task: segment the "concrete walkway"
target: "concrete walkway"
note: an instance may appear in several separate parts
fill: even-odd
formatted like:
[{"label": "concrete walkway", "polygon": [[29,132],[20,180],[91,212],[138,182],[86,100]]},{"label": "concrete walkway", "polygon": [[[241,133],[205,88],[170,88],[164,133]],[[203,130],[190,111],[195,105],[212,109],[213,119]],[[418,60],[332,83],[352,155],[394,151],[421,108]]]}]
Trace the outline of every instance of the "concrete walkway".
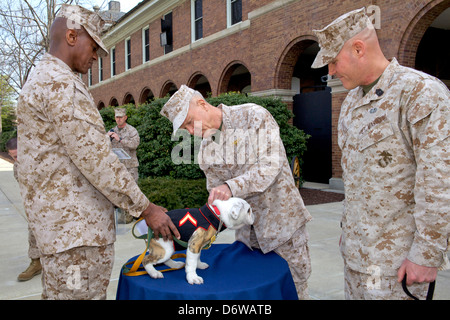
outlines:
[{"label": "concrete walkway", "polygon": [[[24,282],[17,281],[18,274],[27,268],[30,261],[27,254],[28,248],[28,231],[18,185],[13,176],[12,164],[0,158],[0,299],[39,300],[42,288],[40,275],[31,280]],[[309,291],[311,299],[324,300],[344,300],[343,264],[338,247],[340,232],[339,224],[342,210],[342,203],[331,203],[306,207],[315,219],[307,225],[310,236],[310,251],[312,262],[312,272],[309,282]],[[118,224],[117,239],[115,246],[115,262],[108,291],[108,299],[115,299],[120,270],[124,262],[133,256],[141,253],[144,249],[143,242],[134,239],[130,232],[132,224]],[[450,300],[450,271],[439,272],[435,293],[435,300]],[[229,243],[234,241],[234,234],[227,230],[219,235],[216,243]],[[322,186],[308,185],[312,187],[327,188]]]}]

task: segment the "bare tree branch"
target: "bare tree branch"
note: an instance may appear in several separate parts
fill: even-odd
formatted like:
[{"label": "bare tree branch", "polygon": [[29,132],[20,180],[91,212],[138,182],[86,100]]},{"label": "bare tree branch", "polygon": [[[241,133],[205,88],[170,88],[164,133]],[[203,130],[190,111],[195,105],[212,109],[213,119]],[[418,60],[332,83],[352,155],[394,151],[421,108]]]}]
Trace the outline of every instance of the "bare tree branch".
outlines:
[{"label": "bare tree branch", "polygon": [[11,86],[18,94],[25,83],[33,67],[43,54],[49,50],[50,38],[50,28],[62,3],[75,4],[80,4],[90,9],[94,0],[2,0],[0,4],[0,76],[8,80]]}]

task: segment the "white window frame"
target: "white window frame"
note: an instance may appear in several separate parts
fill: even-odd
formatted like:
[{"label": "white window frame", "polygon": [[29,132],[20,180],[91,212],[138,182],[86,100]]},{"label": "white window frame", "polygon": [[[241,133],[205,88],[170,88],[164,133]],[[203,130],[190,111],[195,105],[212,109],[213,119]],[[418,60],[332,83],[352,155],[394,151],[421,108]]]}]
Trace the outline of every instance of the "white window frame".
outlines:
[{"label": "white window frame", "polygon": [[[195,18],[195,0],[191,0],[191,42],[193,43],[204,38],[202,33],[202,38],[196,39],[195,40],[195,35],[196,31],[195,26],[196,19]],[[203,12],[202,15],[201,19],[203,20]],[[203,7],[202,8],[202,13],[203,11]],[[203,3],[201,4],[203,5]]]},{"label": "white window frame", "polygon": [[242,17],[241,21],[234,24],[232,24],[231,4],[231,2],[233,0],[226,0],[227,19],[227,28],[233,27],[232,26],[237,24],[242,23],[243,19]]},{"label": "white window frame", "polygon": [[[116,72],[113,72],[115,68],[114,69],[114,64],[115,64],[117,59],[115,50],[115,46],[110,49],[110,70],[111,78],[115,76],[117,72],[117,70],[114,71]],[[113,56],[113,52],[114,50],[114,54]],[[113,58],[114,56],[114,60],[113,62]]]},{"label": "white window frame", "polygon": [[127,43],[130,42],[130,50],[131,52],[131,37],[129,37],[125,39],[124,43],[125,51],[125,71],[131,69],[131,56],[130,57],[130,61],[128,61],[128,56],[132,54],[131,53],[130,51],[129,53]]},{"label": "white window frame", "polygon": [[[150,61],[150,35],[149,26],[148,26],[142,29],[142,63],[144,63]],[[145,57],[145,45],[146,47],[145,40],[145,31],[148,30],[149,34],[148,44],[149,52],[149,58],[146,62]]]},{"label": "white window frame", "polygon": [[103,59],[104,58],[100,57],[98,59],[98,75],[99,83],[103,81],[104,80],[103,77]]}]

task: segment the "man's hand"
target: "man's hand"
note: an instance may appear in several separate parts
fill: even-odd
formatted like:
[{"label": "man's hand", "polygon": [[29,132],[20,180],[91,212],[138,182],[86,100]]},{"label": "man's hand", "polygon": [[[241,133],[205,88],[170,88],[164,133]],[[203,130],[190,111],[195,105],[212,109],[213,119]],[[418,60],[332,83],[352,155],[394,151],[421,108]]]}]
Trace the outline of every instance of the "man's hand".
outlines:
[{"label": "man's hand", "polygon": [[166,213],[167,209],[156,205],[151,202],[147,208],[141,215],[145,220],[148,226],[153,230],[155,239],[159,239],[159,235],[163,235],[162,236],[164,240],[173,240],[172,233],[178,239],[180,239],[180,235],[177,229],[170,218]]},{"label": "man's hand", "polygon": [[405,259],[398,271],[398,282],[402,282],[403,279],[406,273],[407,275],[407,281],[406,283],[408,286],[413,284],[415,282],[420,283],[427,282],[429,283],[435,280],[437,276],[437,267],[429,267],[418,265],[414,263],[407,259]]},{"label": "man's hand", "polygon": [[213,201],[217,199],[220,200],[228,200],[232,195],[231,190],[230,190],[228,185],[226,184],[222,184],[224,185],[221,185],[212,189],[209,195],[208,202],[208,204],[212,205]]},{"label": "man's hand", "polygon": [[120,139],[120,138],[117,133],[110,131],[106,134],[109,136],[109,137],[115,139],[117,141],[121,140]]}]

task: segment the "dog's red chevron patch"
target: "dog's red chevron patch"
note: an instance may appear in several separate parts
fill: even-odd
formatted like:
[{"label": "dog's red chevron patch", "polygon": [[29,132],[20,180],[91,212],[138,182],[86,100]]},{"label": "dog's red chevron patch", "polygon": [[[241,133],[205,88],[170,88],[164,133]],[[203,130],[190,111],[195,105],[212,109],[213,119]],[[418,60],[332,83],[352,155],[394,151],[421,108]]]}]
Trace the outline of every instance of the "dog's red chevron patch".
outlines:
[{"label": "dog's red chevron patch", "polygon": [[179,223],[179,227],[180,227],[185,224],[188,220],[195,226],[197,226],[197,220],[191,216],[192,215],[188,212],[182,219],[180,219]]}]

